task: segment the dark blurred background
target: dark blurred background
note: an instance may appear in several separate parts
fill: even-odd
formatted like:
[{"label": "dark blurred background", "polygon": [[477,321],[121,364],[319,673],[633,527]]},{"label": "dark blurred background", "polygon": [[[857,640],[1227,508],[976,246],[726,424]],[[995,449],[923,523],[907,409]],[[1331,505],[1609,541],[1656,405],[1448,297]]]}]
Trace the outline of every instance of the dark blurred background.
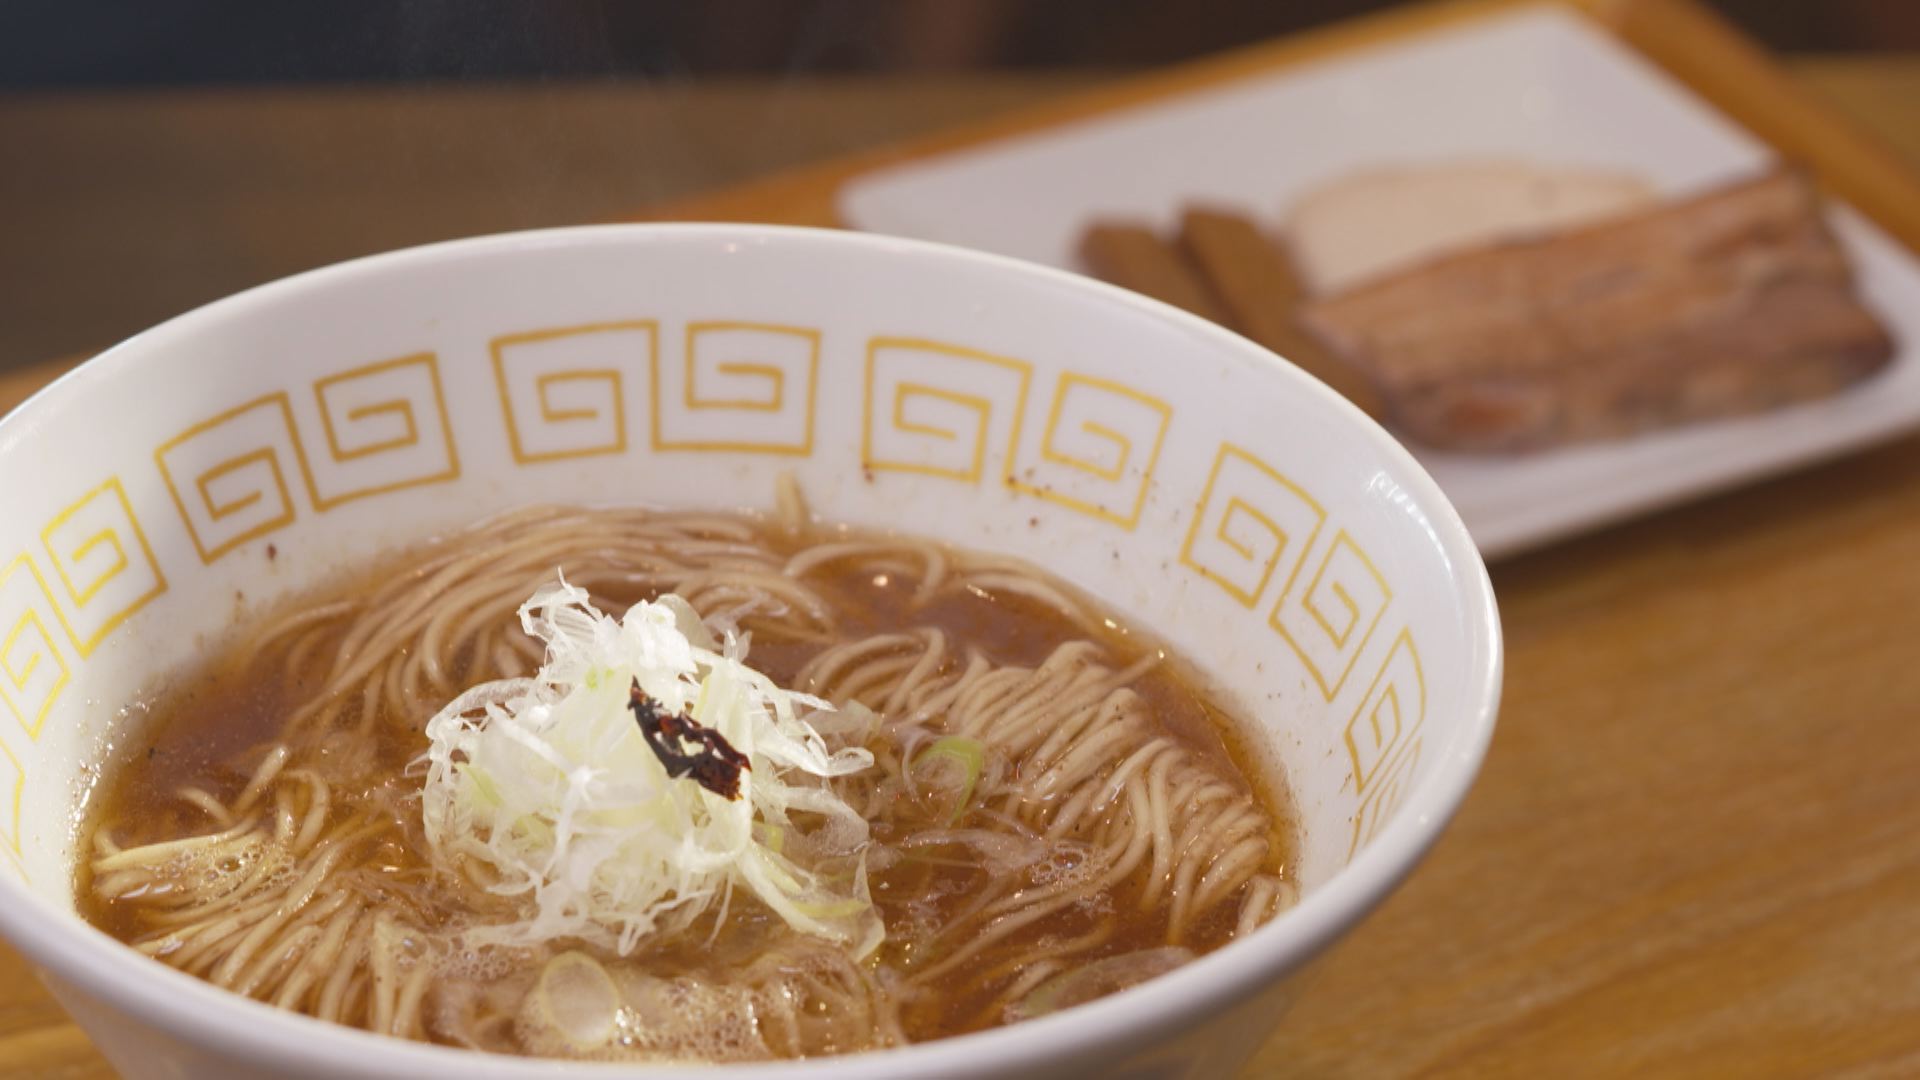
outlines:
[{"label": "dark blurred background", "polygon": [[[1161,65],[1396,6],[1397,0],[332,0],[0,0],[0,368],[92,351],[173,314],[269,279],[361,254],[477,233],[615,219],[664,201],[1018,108]],[[1910,112],[1875,104],[1891,88],[1920,101],[1920,0],[1706,0],[1787,58],[1812,91],[1878,124],[1895,145],[1920,144]]]},{"label": "dark blurred background", "polygon": [[[542,0],[334,0],[303,4],[256,0],[12,0],[0,9],[0,86],[20,88],[392,80],[539,79],[642,75],[908,71],[1078,66],[1113,67],[1165,63],[1391,6],[1395,0]],[[1775,50],[1825,52],[1920,47],[1920,3],[1915,0],[1709,0]]]}]

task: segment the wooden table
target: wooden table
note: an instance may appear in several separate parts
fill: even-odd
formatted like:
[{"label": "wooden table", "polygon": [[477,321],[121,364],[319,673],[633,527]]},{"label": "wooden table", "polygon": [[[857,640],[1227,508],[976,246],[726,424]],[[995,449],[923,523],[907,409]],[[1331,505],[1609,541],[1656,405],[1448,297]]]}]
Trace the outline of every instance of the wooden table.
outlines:
[{"label": "wooden table", "polygon": [[[1317,980],[1250,1069],[1256,1076],[1920,1075],[1920,439],[1909,440],[1495,566],[1508,643],[1507,691],[1500,727],[1481,778],[1452,827],[1402,890],[1325,960]],[[1129,83],[986,128],[804,169],[655,211],[659,215],[829,223],[827,197],[843,177],[876,161],[1083,114],[1229,74],[1245,57],[1143,83]],[[0,1076],[109,1076],[110,1072],[9,951],[0,947]],[[1794,77],[1920,164],[1920,59],[1794,63]],[[0,411],[67,365],[51,362],[0,375]],[[869,101],[847,96],[836,106],[855,130],[888,104],[879,85]],[[955,82],[945,115],[967,112],[963,99],[1008,94]]]}]

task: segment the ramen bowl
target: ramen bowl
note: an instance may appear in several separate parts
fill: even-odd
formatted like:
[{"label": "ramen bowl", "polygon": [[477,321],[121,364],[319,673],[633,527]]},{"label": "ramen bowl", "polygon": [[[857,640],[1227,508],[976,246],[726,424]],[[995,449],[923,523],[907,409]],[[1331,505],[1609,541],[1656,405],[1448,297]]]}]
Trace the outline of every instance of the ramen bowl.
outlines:
[{"label": "ramen bowl", "polygon": [[[902,530],[1024,558],[1075,584],[1183,653],[1249,729],[1239,734],[1255,764],[1288,789],[1299,818],[1299,905],[1248,937],[1139,987],[1023,1024],[880,1053],[722,1070],[751,1077],[1222,1076],[1244,1062],[1273,1029],[1304,963],[1362,917],[1416,864],[1468,790],[1495,723],[1501,661],[1498,620],[1486,573],[1459,519],[1421,468],[1379,427],[1313,379],[1246,340],[1156,302],[1068,274],[956,249],[868,236],[756,226],[601,226],[487,238],[382,255],[271,284],[177,318],[90,361],[0,423],[0,929],[127,1077],[516,1077],[552,1074],[554,1064],[401,1042],[273,1010],[143,958],[74,914],[79,808],[107,762],[138,745],[141,704],[163,679],[225,642],[250,613],[390,551],[514,506],[543,501],[740,509],[769,506],[780,474],[794,475],[823,520]],[[566,1075],[646,1075],[645,1068],[569,1065]]]}]

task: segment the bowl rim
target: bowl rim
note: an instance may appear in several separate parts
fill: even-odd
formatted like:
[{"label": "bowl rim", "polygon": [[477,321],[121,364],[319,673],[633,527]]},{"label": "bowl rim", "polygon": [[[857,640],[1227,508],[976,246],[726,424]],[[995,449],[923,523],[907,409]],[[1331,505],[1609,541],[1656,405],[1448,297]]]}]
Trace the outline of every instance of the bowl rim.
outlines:
[{"label": "bowl rim", "polygon": [[[200,331],[251,308],[288,302],[348,280],[405,268],[540,249],[663,244],[809,245],[972,266],[1135,311],[1174,325],[1250,371],[1293,381],[1297,392],[1341,417],[1398,473],[1444,557],[1470,637],[1462,698],[1472,710],[1427,778],[1409,791],[1398,811],[1357,855],[1290,910],[1250,936],[1134,988],[1060,1013],[1000,1028],[887,1050],[799,1061],[715,1066],[728,1080],[859,1080],[914,1075],[997,1075],[1064,1062],[1090,1052],[1114,1053],[1147,1048],[1257,993],[1322,950],[1381,901],[1415,866],[1455,813],[1476,776],[1492,736],[1501,694],[1504,657],[1497,605],[1486,567],[1457,512],[1424,468],[1375,421],[1306,372],[1250,340],[1170,305],[1064,270],[945,244],[829,229],[750,224],[676,222],[593,225],[503,233],[405,248],[313,269],[213,301],[140,332],[70,370],[0,419],[1,455],[51,402],[80,394],[137,362],[150,344]],[[187,1043],[257,1063],[350,1077],[406,1075],[514,1079],[560,1075],[648,1077],[667,1075],[675,1066],[569,1062],[501,1056],[400,1040],[298,1015],[237,995],[144,957],[8,876],[0,876],[0,932],[40,969],[100,1002]]]}]

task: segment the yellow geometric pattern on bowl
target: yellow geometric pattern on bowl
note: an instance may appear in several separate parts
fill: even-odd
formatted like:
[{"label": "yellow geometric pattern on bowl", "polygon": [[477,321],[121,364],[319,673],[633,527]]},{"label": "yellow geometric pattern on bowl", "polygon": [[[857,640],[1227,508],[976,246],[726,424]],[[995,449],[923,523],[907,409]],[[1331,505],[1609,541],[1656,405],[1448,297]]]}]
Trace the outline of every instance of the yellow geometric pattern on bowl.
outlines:
[{"label": "yellow geometric pattern on bowl", "polygon": [[988,454],[998,448],[1010,463],[1017,448],[1033,367],[1025,361],[925,339],[879,336],[868,341],[864,381],[861,458],[866,469],[912,473],[976,484],[987,474]]},{"label": "yellow geometric pattern on bowl", "polygon": [[1365,796],[1370,785],[1383,774],[1385,765],[1419,732],[1426,714],[1426,685],[1419,655],[1410,630],[1402,630],[1394,641],[1381,668],[1346,727],[1344,737],[1351,763],[1356,792]]},{"label": "yellow geometric pattern on bowl", "polygon": [[[564,326],[494,336],[488,348],[511,458],[520,465],[629,451],[627,394],[639,379],[649,384],[653,449],[812,454],[823,334],[809,327],[733,321],[690,321],[679,357],[664,357],[662,323],[643,319]],[[1122,383],[1078,372],[1060,374],[1037,442],[1021,443],[1035,365],[1019,359],[925,338],[881,335],[866,341],[860,448],[862,466],[977,484],[991,476],[1014,490],[1130,530],[1138,525],[1155,481],[1174,412],[1166,401]],[[421,352],[333,373],[311,383],[322,442],[286,392],[268,393],[190,426],[154,450],[154,461],[204,566],[298,520],[289,472],[298,470],[315,511],[372,495],[458,479],[462,473],[436,353]],[[1216,450],[1178,551],[1178,562],[1249,610],[1270,604],[1266,622],[1286,641],[1329,704],[1341,693],[1392,604],[1393,592],[1371,557],[1346,529],[1327,530],[1327,509],[1285,473],[1243,446],[1223,441]],[[25,552],[0,571],[0,698],[30,741],[37,739],[79,666],[114,630],[169,588],[120,479],[113,476],[59,512],[39,533],[52,574]],[[1427,686],[1410,629],[1402,629],[1340,735],[1355,793],[1350,856],[1382,829],[1414,781],[1423,750]],[[0,742],[0,850],[21,855],[22,759]],[[72,659],[50,628],[57,621],[78,655]]]},{"label": "yellow geometric pattern on bowl", "polygon": [[682,364],[671,364],[656,351],[652,363],[653,448],[657,451],[705,451],[767,453],[803,456],[812,454],[822,333],[816,328],[744,321],[690,321],[685,330]]},{"label": "yellow geometric pattern on bowl", "polygon": [[325,467],[316,467],[310,479],[315,507],[325,510],[351,500],[411,487],[453,481],[461,472],[434,352],[422,352],[358,367],[316,380],[312,385],[325,436]]},{"label": "yellow geometric pattern on bowl", "polygon": [[506,425],[509,448],[516,463],[523,464],[623,453],[629,448],[626,411],[627,378],[650,368],[657,354],[659,328],[655,319],[584,324],[500,335],[490,340],[492,367]]},{"label": "yellow geometric pattern on bowl", "polygon": [[48,586],[29,554],[22,553],[0,573],[0,697],[31,740],[37,739],[56,700],[70,681],[71,671],[50,630],[59,620]]},{"label": "yellow geometric pattern on bowl", "polygon": [[311,490],[310,471],[295,429],[287,394],[276,392],[246,403],[193,426],[156,448],[154,459],[204,566],[242,545],[292,524],[297,514],[282,462],[290,459]]},{"label": "yellow geometric pattern on bowl", "polygon": [[1180,552],[1180,562],[1224,590],[1244,607],[1254,608],[1281,564],[1289,567],[1281,595],[1290,591],[1327,517],[1324,508],[1292,480],[1242,447],[1224,442],[1215,457]]},{"label": "yellow geometric pattern on bowl", "polygon": [[1404,628],[1396,636],[1372,682],[1346,726],[1344,738],[1359,804],[1354,815],[1349,858],[1371,839],[1399,805],[1417,767],[1423,741],[1423,726],[1427,710],[1427,688],[1420,656],[1410,628]]},{"label": "yellow geometric pattern on bowl", "polygon": [[118,477],[114,476],[59,513],[41,532],[42,543],[65,593],[66,605],[55,604],[55,613],[82,658],[89,656],[112,631],[166,590],[168,586]]},{"label": "yellow geometric pattern on bowl", "polygon": [[0,846],[17,862],[24,857],[22,834],[24,795],[27,773],[20,760],[4,740],[0,740]]},{"label": "yellow geometric pattern on bowl", "polygon": [[1268,623],[1280,633],[1306,667],[1325,700],[1334,700],[1390,603],[1393,592],[1371,559],[1343,528],[1324,551],[1317,569],[1305,590],[1284,593],[1271,611]]},{"label": "yellow geometric pattern on bowl", "polygon": [[1348,857],[1349,861],[1367,843],[1372,840],[1399,807],[1414,777],[1423,748],[1424,736],[1417,735],[1410,739],[1404,750],[1388,763],[1372,794],[1363,799],[1354,814]]},{"label": "yellow geometric pattern on bowl", "polygon": [[[1040,463],[1030,464],[1009,463],[1005,481],[1016,490],[1132,530],[1142,514],[1172,414],[1167,402],[1117,382],[1071,372],[1060,376],[1040,441]],[[1142,446],[1146,450],[1136,462],[1135,451]]]}]

